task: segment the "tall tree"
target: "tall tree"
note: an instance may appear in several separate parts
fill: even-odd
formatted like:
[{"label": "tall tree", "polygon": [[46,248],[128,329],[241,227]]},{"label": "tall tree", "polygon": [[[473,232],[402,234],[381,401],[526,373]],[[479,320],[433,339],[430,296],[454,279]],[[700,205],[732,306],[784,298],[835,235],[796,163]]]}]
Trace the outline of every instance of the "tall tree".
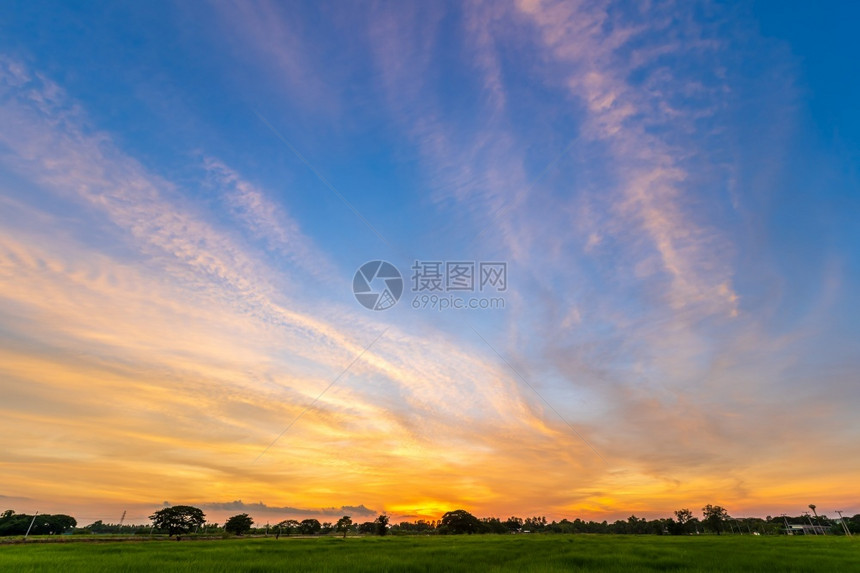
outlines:
[{"label": "tall tree", "polygon": [[481,524],[479,519],[465,510],[459,509],[444,514],[440,522],[440,532],[455,534],[471,534],[476,533],[481,529]]},{"label": "tall tree", "polygon": [[720,535],[723,529],[724,522],[729,518],[727,510],[721,507],[721,506],[708,504],[703,509],[703,523],[710,529]]},{"label": "tall tree", "polygon": [[278,537],[282,531],[289,536],[290,534],[298,529],[300,525],[298,521],[293,519],[287,519],[289,520],[284,520],[278,523],[276,526],[278,533]]},{"label": "tall tree", "polygon": [[672,532],[675,534],[679,534],[690,533],[694,518],[692,511],[686,507],[673,512],[677,521],[677,526],[672,528]]},{"label": "tall tree", "polygon": [[303,520],[299,525],[299,530],[301,534],[306,535],[314,535],[319,533],[322,527],[321,523],[317,520],[312,518]]},{"label": "tall tree", "polygon": [[388,531],[389,518],[386,514],[382,514],[377,517],[374,523],[376,524],[376,533],[381,536],[385,536]]},{"label": "tall tree", "polygon": [[352,520],[350,516],[344,516],[338,520],[335,527],[336,531],[342,531],[344,540],[346,536],[349,529],[352,525]]},{"label": "tall tree", "polygon": [[688,508],[684,508],[675,511],[674,514],[676,517],[678,523],[683,526],[690,521],[693,517],[692,511]]},{"label": "tall tree", "polygon": [[225,524],[225,531],[240,536],[250,531],[254,521],[247,513],[240,514],[230,517]]},{"label": "tall tree", "polygon": [[181,539],[181,534],[189,533],[195,529],[205,524],[205,515],[201,509],[192,506],[178,505],[161,509],[149,517],[155,528],[161,530],[167,530],[169,536],[176,536],[177,540]]}]

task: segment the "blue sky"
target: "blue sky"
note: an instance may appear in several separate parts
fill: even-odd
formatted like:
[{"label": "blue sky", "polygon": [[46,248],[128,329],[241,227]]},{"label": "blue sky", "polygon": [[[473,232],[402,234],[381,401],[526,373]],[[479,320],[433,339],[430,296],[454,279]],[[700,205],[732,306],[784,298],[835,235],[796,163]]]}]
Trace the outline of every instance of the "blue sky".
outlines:
[{"label": "blue sky", "polygon": [[[122,505],[145,511],[167,499],[221,509],[239,499],[278,509],[360,506],[404,516],[432,516],[461,506],[482,514],[514,511],[559,516],[665,515],[677,507],[719,503],[736,512],[778,513],[811,503],[857,506],[857,385],[858,189],[860,60],[852,26],[859,8],[846,3],[521,2],[509,3],[132,3],[121,5],[11,2],[0,9],[0,377],[4,395],[0,494],[17,501],[16,511],[54,506],[95,517]],[[509,281],[504,310],[415,311],[409,290],[392,310],[368,312],[352,297],[352,276],[361,263],[389,259],[408,278],[413,260],[506,261]]]}]

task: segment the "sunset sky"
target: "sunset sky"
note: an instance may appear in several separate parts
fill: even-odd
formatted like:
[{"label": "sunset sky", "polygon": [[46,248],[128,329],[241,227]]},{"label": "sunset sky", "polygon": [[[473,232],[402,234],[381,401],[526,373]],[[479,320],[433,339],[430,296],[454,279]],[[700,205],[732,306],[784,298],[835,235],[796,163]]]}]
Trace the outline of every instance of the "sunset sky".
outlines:
[{"label": "sunset sky", "polygon": [[[848,2],[520,2],[157,2],[91,3],[4,2],[0,10],[0,510],[73,514],[82,525],[98,520],[142,522],[164,503],[199,505],[213,522],[246,511],[260,524],[295,516],[419,519],[462,507],[480,516],[606,519],[669,516],[674,509],[720,503],[734,516],[798,514],[813,502],[821,513],[860,513],[860,178],[860,50],[856,30],[860,5]],[[506,262],[504,309],[422,309],[411,281],[415,261]],[[406,291],[393,308],[373,312],[352,294],[355,269],[372,260],[389,261],[402,272]]]}]

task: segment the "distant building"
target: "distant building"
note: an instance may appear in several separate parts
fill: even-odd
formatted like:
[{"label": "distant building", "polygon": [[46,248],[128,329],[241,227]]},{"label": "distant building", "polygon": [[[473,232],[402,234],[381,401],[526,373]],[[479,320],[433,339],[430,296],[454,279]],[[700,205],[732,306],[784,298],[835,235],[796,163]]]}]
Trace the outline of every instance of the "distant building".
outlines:
[{"label": "distant building", "polygon": [[801,525],[793,524],[789,524],[785,530],[787,535],[825,535],[829,529],[829,527],[821,525],[811,525],[805,524]]}]

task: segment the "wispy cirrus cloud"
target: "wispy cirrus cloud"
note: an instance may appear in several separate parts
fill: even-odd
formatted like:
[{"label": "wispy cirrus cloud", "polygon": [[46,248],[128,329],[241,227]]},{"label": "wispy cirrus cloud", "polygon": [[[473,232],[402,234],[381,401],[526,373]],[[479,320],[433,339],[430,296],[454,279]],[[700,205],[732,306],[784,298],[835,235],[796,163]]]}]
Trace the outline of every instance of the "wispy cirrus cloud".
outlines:
[{"label": "wispy cirrus cloud", "polygon": [[[418,337],[396,327],[356,363],[345,380],[316,403],[312,402],[333,376],[363,350],[368,333],[380,330],[373,320],[322,301],[300,311],[289,294],[276,287],[287,280],[282,266],[206,217],[206,211],[179,197],[176,185],[152,173],[87,124],[86,116],[57,86],[21,67],[3,94],[0,117],[12,127],[2,135],[4,165],[36,189],[33,195],[10,191],[5,229],[15,228],[15,217],[32,222],[34,212],[60,236],[25,225],[0,233],[0,307],[11,348],[3,353],[1,372],[10,385],[4,411],[22,430],[5,450],[20,472],[14,475],[40,494],[79,499],[122,498],[144,503],[164,476],[187,477],[164,492],[174,499],[213,499],[228,481],[237,497],[258,494],[281,499],[273,483],[303,485],[303,499],[312,506],[328,507],[339,494],[326,485],[336,482],[379,508],[390,504],[417,507],[441,503],[437,484],[448,474],[447,496],[488,504],[502,497],[507,475],[499,468],[518,464],[540,442],[542,456],[554,450],[584,454],[582,442],[526,399],[508,370],[439,335]],[[212,160],[207,164],[242,224],[258,227],[265,243],[287,251],[299,268],[310,263],[314,246],[263,193],[226,165]],[[288,422],[307,409],[300,423],[252,468],[247,466]],[[78,476],[60,486],[26,468]],[[499,427],[533,437],[498,443]],[[480,471],[493,486],[470,477],[491,458],[497,467]],[[99,473],[101,486],[80,490],[93,471]],[[70,206],[65,218],[50,211],[54,200]],[[590,465],[589,453],[566,460],[579,468]],[[391,482],[415,485],[415,490],[392,493]],[[88,439],[108,424],[113,432]],[[123,468],[111,464],[123,458]]]},{"label": "wispy cirrus cloud", "polygon": [[243,178],[234,170],[215,158],[207,157],[204,161],[204,166],[216,186],[222,190],[226,201],[236,216],[253,236],[263,239],[269,249],[284,257],[303,271],[318,277],[322,281],[331,281],[336,275],[332,265],[321,251],[313,247],[312,242],[302,231],[297,221],[282,209],[279,204],[268,198],[265,192]]},{"label": "wispy cirrus cloud", "polygon": [[[667,301],[675,310],[694,305],[705,314],[720,313],[734,316],[738,311],[738,298],[732,286],[731,242],[695,214],[687,183],[688,175],[681,140],[685,130],[671,130],[671,140],[656,135],[658,127],[671,122],[674,126],[683,125],[694,131],[697,116],[714,110],[673,108],[672,90],[685,89],[690,79],[676,76],[665,62],[680,53],[695,57],[715,47],[698,34],[689,19],[672,28],[656,7],[646,26],[634,17],[625,18],[624,11],[610,12],[610,3],[523,2],[516,5],[522,15],[533,22],[556,72],[566,74],[561,81],[584,106],[582,136],[605,145],[615,167],[616,195],[611,194],[607,206],[608,226],[593,229],[594,237],[610,232],[637,254],[636,278],[649,279],[664,273],[668,278]],[[713,94],[709,106],[718,105],[719,85],[707,89]],[[629,78],[644,74],[645,81],[634,85]],[[686,145],[694,143],[691,132]]]},{"label": "wispy cirrus cloud", "polygon": [[[304,21],[300,16],[305,7],[284,5],[266,0],[250,2],[212,2],[210,6],[215,16],[214,28],[220,31],[219,40],[229,42],[235,46],[234,53],[243,59],[243,64],[249,66],[264,77],[258,77],[258,85],[273,85],[282,93],[286,93],[306,110],[336,110],[340,105],[338,96],[320,73],[320,51],[324,44],[315,42],[311,39]],[[247,81],[247,77],[242,77],[241,81]]]},{"label": "wispy cirrus cloud", "polygon": [[[792,432],[760,434],[761,418],[781,420],[780,408],[768,405],[790,368],[792,340],[810,333],[775,338],[762,332],[765,314],[747,313],[737,287],[738,234],[743,232],[737,194],[729,189],[734,171],[727,160],[733,84],[724,64],[734,58],[727,40],[715,40],[715,28],[686,11],[660,5],[620,7],[614,3],[522,2],[506,5],[474,2],[459,10],[437,7],[432,18],[407,7],[381,12],[371,29],[376,64],[391,113],[420,153],[439,217],[453,221],[446,229],[461,247],[476,236],[472,249],[508,259],[518,274],[511,295],[516,301],[505,335],[492,337],[507,358],[534,381],[552,402],[573,417],[613,419],[624,431],[592,434],[603,451],[624,452],[622,467],[611,467],[603,484],[652,479],[654,490],[683,490],[689,495],[713,495],[723,486],[733,488],[738,499],[752,499],[766,468],[750,456]],[[482,101],[471,116],[452,114],[438,94],[444,87],[434,56],[447,36],[463,37],[465,65],[472,73],[461,87]],[[719,467],[730,477],[713,488],[695,472]],[[774,361],[749,350],[769,338],[761,353],[784,358]],[[536,90],[543,90],[539,105],[528,105]],[[797,394],[787,399],[797,407],[807,399]]]}]

